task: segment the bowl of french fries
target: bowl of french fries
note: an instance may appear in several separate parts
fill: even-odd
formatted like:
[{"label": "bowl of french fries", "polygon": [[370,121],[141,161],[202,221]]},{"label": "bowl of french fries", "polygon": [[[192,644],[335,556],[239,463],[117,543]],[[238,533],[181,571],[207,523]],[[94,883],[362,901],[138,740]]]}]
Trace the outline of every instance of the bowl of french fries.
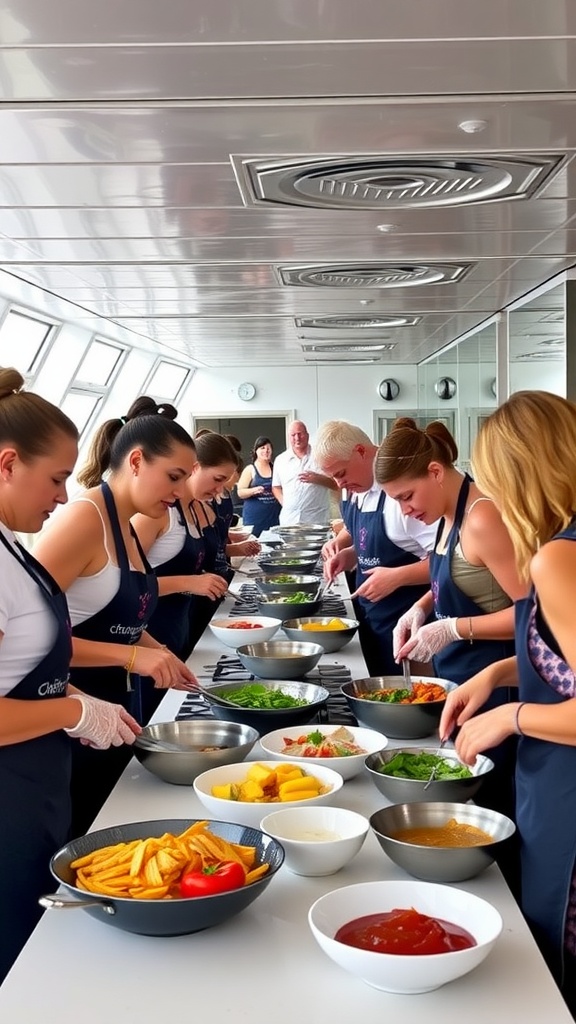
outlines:
[{"label": "bowl of french fries", "polygon": [[[41,897],[40,904],[46,908],[79,907],[103,923],[134,933],[155,936],[190,934],[222,923],[249,906],[266,888],[283,863],[284,851],[280,843],[258,829],[231,822],[194,819],[163,819],[123,824],[90,833],[73,840],[53,855],[50,867],[56,881],[65,891]],[[185,878],[231,863],[241,863],[245,879],[238,887],[210,895],[183,896]]]},{"label": "bowl of french fries", "polygon": [[258,738],[259,732],[247,725],[216,720],[200,719],[164,722],[146,726],[134,742],[133,751],[138,761],[150,772],[166,782],[178,785],[191,785],[197,776],[208,769],[218,765],[240,761],[248,755]]},{"label": "bowl of french fries", "polygon": [[194,790],[210,816],[218,818],[229,817],[250,826],[258,828],[262,817],[268,812],[286,807],[315,806],[333,803],[344,781],[341,775],[336,771],[320,765],[290,762],[288,758],[286,762],[269,760],[222,766],[209,770],[196,778],[194,782]]}]

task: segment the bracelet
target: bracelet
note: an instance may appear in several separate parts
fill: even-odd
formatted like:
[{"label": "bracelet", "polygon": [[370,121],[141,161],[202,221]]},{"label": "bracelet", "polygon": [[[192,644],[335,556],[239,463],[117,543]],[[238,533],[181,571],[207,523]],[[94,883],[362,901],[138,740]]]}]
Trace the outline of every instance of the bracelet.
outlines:
[{"label": "bracelet", "polygon": [[515,714],[515,718],[514,722],[516,735],[523,736],[525,735],[519,724],[519,714],[521,710],[525,705],[526,702],[520,702],[517,706]]},{"label": "bracelet", "polygon": [[469,624],[469,637],[468,635],[469,643],[472,645],[474,641],[474,637],[472,625],[472,619],[470,616],[468,620]]},{"label": "bracelet", "polygon": [[130,674],[133,669],[136,657],[137,649],[137,645],[133,645],[131,648],[131,655],[127,663],[124,667],[127,673]]}]

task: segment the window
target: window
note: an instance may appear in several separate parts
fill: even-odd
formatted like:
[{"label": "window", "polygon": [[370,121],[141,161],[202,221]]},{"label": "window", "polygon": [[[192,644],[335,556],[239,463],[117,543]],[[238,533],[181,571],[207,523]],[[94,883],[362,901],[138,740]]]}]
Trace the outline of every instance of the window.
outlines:
[{"label": "window", "polygon": [[119,371],[127,352],[123,347],[100,339],[93,339],[83,357],[61,403],[62,410],[71,418],[78,428],[81,438],[93,423],[104,398],[108,393]]},{"label": "window", "polygon": [[123,354],[124,350],[118,346],[110,343],[95,339],[91,343],[76,373],[76,380],[101,387],[105,387],[109,385],[113,374]]},{"label": "window", "polygon": [[55,327],[54,323],[38,319],[30,315],[10,308],[0,327],[0,364],[5,365],[11,365],[17,368],[28,380],[38,367],[41,356],[46,349],[46,343],[49,336]]},{"label": "window", "polygon": [[93,418],[102,401],[102,395],[92,393],[85,391],[70,389],[64,398],[61,404],[61,409],[76,425],[81,437]]},{"label": "window", "polygon": [[174,403],[182,390],[190,375],[191,368],[166,361],[159,360],[143,387],[142,393],[149,395],[159,401],[164,400]]}]

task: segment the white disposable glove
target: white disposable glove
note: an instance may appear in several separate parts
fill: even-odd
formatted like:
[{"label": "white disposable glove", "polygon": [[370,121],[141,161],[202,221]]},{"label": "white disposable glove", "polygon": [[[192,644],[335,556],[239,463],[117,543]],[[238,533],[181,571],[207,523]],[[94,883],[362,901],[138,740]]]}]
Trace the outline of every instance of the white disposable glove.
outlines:
[{"label": "white disposable glove", "polygon": [[81,739],[85,744],[98,749],[105,749],[111,746],[119,746],[124,743],[132,744],[136,736],[140,731],[140,727],[134,718],[120,705],[104,701],[85,694],[71,693],[70,697],[79,701],[82,707],[81,718],[75,727],[65,729],[69,736]]},{"label": "white disposable glove", "polygon": [[410,638],[414,636],[417,631],[424,623],[426,619],[426,615],[423,610],[419,605],[415,604],[406,612],[401,616],[393,630],[393,654],[396,661],[398,661],[400,656],[399,652]]},{"label": "white disposable glove", "polygon": [[408,658],[412,660],[423,662],[429,661],[449,644],[462,639],[456,628],[456,618],[444,618],[420,627],[416,632],[399,650],[397,660]]}]

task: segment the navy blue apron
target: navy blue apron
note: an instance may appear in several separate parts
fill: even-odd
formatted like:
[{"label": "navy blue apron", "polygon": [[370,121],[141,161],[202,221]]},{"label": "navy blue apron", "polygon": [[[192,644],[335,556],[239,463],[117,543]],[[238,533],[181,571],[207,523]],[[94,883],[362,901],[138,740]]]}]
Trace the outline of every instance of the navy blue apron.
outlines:
[{"label": "navy blue apron", "polygon": [[[156,606],[158,595],[157,580],[132,530],[146,572],[131,569],[112,493],[107,483],[103,482],[101,487],[110,523],[120,574],[120,584],[117,592],[105,607],[72,629],[74,637],[105,643],[126,644],[137,644]],[[72,835],[77,836],[86,832],[132,755],[130,746],[113,747],[103,751],[75,743],[72,758],[72,800],[73,812]],[[98,698],[122,705],[140,722],[144,721],[145,690],[154,688],[151,680],[144,683],[136,673],[130,676],[129,690],[126,669],[113,667],[72,668],[70,682],[79,689]]]},{"label": "navy blue apron", "polygon": [[228,534],[234,513],[232,497],[228,494],[222,496],[220,501],[212,500],[209,504],[215,515],[214,526],[218,540],[217,553],[213,571],[230,583],[234,576],[234,572],[226,554],[226,547],[229,542]]},{"label": "navy blue apron", "polygon": [[[217,520],[212,524],[208,523],[205,511],[204,514],[206,521],[202,526],[194,501],[189,503],[189,509],[202,543],[204,553],[203,572],[217,573],[218,552],[221,541],[217,525]],[[212,600],[206,596],[193,595],[190,607],[190,624],[189,628],[187,657],[189,656],[221,602]]]},{"label": "navy blue apron", "polygon": [[[43,913],[37,901],[41,894],[52,891],[54,883],[48,867],[51,856],[68,841],[70,821],[70,739],[62,729],[31,740],[0,747],[0,818],[2,839],[0,843],[0,984]],[[0,531],[0,540],[39,587],[47,607],[47,613],[54,615],[58,625],[53,647],[31,672],[6,695],[27,702],[65,697],[71,654],[71,632],[66,599],[51,576],[31,555],[18,545],[22,555],[22,562]]]},{"label": "navy blue apron", "polygon": [[[383,675],[399,675],[399,668],[393,656],[392,630],[402,614],[430,589],[426,586],[402,586],[381,600],[373,603],[360,596],[357,600],[361,615],[359,634],[363,653],[370,676]],[[367,579],[363,571],[380,566],[394,568],[418,563],[420,559],[414,554],[406,551],[391,541],[386,532],[384,517],[385,492],[381,491],[375,511],[362,511],[356,501],[347,501],[344,514],[346,527],[352,536],[357,557],[356,588]]]},{"label": "navy blue apron", "polygon": [[[438,554],[437,549],[442,533],[444,520],[440,520],[434,550],[430,558],[430,574],[436,619],[454,617],[466,619],[486,614],[476,602],[461,591],[451,577],[451,564],[453,553],[460,536],[471,480],[467,474],[463,479],[458,498],[454,521],[448,536],[444,554]],[[513,640],[477,640],[470,644],[469,640],[463,639],[450,644],[432,659],[436,676],[461,684],[487,666],[515,655],[515,645]],[[512,817],[514,813],[514,790],[513,783],[516,743],[515,737],[511,737],[497,747],[485,751],[486,755],[494,761],[497,767],[483,786],[478,798],[481,804]],[[480,711],[485,711],[509,702],[511,698],[509,687],[501,687],[496,689]],[[505,870],[505,863],[500,866]]]},{"label": "navy blue apron", "polygon": [[[190,612],[193,594],[175,593],[159,598],[158,605],[149,620],[148,630],[151,635],[180,658],[186,654],[189,630]],[[183,545],[178,553],[168,560],[154,567],[157,578],[174,576],[197,575],[204,569],[205,546],[201,536],[195,538],[191,533],[180,502],[176,501],[175,506],[177,510],[180,524],[185,530]],[[160,700],[163,695],[162,691],[157,691]]]},{"label": "navy blue apron", "polygon": [[[576,747],[521,736],[518,743],[516,775],[517,799],[517,820],[521,843],[522,909],[549,964],[558,981],[562,981],[563,940],[570,885],[576,858]],[[516,634],[520,701],[543,705],[558,704],[570,700],[544,681],[532,663],[528,651],[528,628],[535,597],[533,592],[529,597],[516,603]],[[572,525],[557,537],[576,541],[576,525]]]},{"label": "navy blue apron", "polygon": [[254,474],[250,487],[265,487],[264,493],[256,496],[251,496],[244,500],[242,510],[243,522],[251,526],[253,535],[258,538],[262,532],[278,525],[281,506],[272,492],[272,475],[264,478],[253,464]]}]

